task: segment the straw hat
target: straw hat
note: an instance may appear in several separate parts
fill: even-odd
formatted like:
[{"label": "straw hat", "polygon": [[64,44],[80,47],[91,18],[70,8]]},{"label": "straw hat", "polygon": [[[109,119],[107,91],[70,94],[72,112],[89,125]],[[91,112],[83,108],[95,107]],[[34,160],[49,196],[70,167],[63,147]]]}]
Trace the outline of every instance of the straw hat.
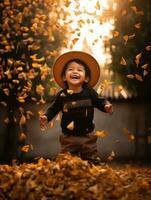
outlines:
[{"label": "straw hat", "polygon": [[84,52],[78,51],[71,51],[66,53],[65,53],[58,57],[55,62],[53,66],[53,72],[54,78],[57,84],[62,88],[64,87],[64,83],[61,76],[62,71],[67,62],[74,59],[78,59],[84,62],[88,67],[90,71],[91,75],[91,77],[88,83],[88,85],[92,87],[95,86],[99,79],[100,75],[100,70],[99,65],[95,59],[89,54]]}]

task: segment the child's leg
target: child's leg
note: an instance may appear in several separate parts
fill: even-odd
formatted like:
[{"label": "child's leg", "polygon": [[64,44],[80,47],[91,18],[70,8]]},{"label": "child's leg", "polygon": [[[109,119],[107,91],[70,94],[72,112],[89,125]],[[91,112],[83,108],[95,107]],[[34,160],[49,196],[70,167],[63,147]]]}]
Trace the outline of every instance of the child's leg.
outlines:
[{"label": "child's leg", "polygon": [[70,135],[72,136],[67,136],[62,134],[61,136],[60,134],[59,140],[61,145],[61,149],[60,153],[70,152],[72,154],[79,155],[79,146],[76,139],[77,137]]},{"label": "child's leg", "polygon": [[99,162],[100,161],[99,158],[99,156],[97,148],[97,136],[93,134],[95,133],[93,132],[86,135],[86,136],[81,138],[82,142],[83,140],[81,147],[81,151],[80,149],[81,156],[82,158],[87,160],[91,160],[95,162],[96,158]]}]

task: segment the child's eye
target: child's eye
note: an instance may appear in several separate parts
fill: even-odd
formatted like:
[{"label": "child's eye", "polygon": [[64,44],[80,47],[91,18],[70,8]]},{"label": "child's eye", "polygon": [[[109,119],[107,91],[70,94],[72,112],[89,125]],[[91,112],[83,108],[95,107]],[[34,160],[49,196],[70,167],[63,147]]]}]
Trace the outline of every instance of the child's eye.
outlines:
[{"label": "child's eye", "polygon": [[68,68],[68,71],[72,71],[73,69],[72,68]]},{"label": "child's eye", "polygon": [[82,69],[78,69],[79,73],[80,72],[84,71]]}]

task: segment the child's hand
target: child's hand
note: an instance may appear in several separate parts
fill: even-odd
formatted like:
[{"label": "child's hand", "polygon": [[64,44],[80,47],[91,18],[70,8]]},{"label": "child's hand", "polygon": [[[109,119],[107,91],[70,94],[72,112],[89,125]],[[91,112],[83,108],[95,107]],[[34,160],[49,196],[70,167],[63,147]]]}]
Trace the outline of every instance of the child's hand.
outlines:
[{"label": "child's hand", "polygon": [[112,104],[108,103],[110,104],[106,104],[105,107],[105,111],[110,114],[113,114],[113,108]]},{"label": "child's hand", "polygon": [[46,115],[41,115],[40,117],[39,115],[40,127],[42,131],[43,131],[47,129],[48,120]]}]

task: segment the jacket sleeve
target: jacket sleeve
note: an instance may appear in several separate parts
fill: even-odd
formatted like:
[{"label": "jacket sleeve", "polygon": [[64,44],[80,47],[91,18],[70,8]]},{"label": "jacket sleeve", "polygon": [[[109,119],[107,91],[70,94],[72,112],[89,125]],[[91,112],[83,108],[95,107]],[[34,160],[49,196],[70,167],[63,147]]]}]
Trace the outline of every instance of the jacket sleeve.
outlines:
[{"label": "jacket sleeve", "polygon": [[105,109],[105,104],[106,106],[109,102],[103,97],[98,95],[98,93],[93,89],[91,89],[91,98],[93,106],[104,112],[106,112]]},{"label": "jacket sleeve", "polygon": [[48,122],[52,120],[57,114],[58,113],[61,111],[62,107],[62,101],[60,95],[60,91],[56,96],[52,103],[51,104],[48,108],[45,114],[47,116]]}]

